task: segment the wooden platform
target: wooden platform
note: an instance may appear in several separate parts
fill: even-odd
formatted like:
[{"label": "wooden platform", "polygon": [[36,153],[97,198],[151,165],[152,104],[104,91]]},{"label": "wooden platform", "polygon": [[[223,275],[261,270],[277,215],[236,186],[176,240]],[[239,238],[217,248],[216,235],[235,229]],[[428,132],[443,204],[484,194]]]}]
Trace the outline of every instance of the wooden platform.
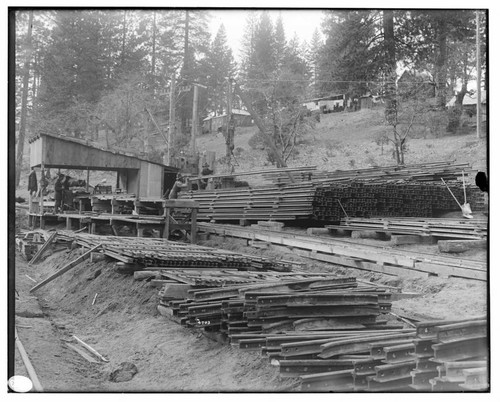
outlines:
[{"label": "wooden platform", "polygon": [[413,252],[409,253],[404,251],[382,247],[364,245],[346,241],[313,237],[281,232],[258,230],[229,225],[199,223],[199,229],[214,235],[246,239],[256,246],[258,242],[261,247],[269,247],[278,248],[283,251],[322,261],[358,269],[373,271],[391,275],[404,276],[421,276],[436,275],[446,277],[454,276],[485,281],[488,279],[487,263],[453,257]]}]

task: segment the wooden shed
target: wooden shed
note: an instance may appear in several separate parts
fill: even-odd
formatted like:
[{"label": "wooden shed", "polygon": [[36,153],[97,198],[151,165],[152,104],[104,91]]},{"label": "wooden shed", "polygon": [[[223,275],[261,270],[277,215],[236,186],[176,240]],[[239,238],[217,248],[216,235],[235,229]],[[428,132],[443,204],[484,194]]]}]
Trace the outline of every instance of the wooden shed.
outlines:
[{"label": "wooden shed", "polygon": [[178,169],[132,155],[98,147],[84,140],[44,133],[41,133],[30,138],[30,167],[47,168],[55,168],[94,171],[117,171],[117,186],[127,193],[134,194],[138,197],[161,197],[175,179],[175,175]]},{"label": "wooden shed", "polygon": [[[223,114],[218,116],[209,116],[203,120],[203,133],[215,132],[223,130],[227,123],[227,114]],[[237,126],[251,126],[253,123],[250,113],[244,110],[237,109],[233,109],[233,117]]]}]

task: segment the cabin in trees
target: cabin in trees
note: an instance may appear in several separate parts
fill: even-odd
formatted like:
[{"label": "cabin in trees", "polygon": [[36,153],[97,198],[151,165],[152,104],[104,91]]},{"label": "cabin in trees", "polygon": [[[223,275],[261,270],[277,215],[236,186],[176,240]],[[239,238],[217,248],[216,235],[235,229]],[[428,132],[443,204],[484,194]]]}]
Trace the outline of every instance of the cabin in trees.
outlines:
[{"label": "cabin in trees", "polygon": [[[203,133],[217,132],[221,132],[227,124],[227,114],[223,114],[218,116],[209,116],[203,120]],[[233,118],[235,121],[236,126],[251,126],[253,123],[250,113],[244,110],[238,109],[232,109]]]},{"label": "cabin in trees", "polygon": [[434,98],[436,94],[436,85],[431,74],[427,71],[405,70],[397,82],[397,89],[399,94],[406,98],[410,98],[416,96],[426,98]]},{"label": "cabin in trees", "polygon": [[316,98],[307,100],[302,104],[310,111],[319,111],[322,113],[329,113],[344,110],[345,106],[345,94],[336,94],[334,95],[330,95],[326,97]]},{"label": "cabin in trees", "polygon": [[[462,118],[469,124],[476,124],[477,104],[477,93],[471,94],[468,93],[464,95],[462,102],[462,109],[463,113]],[[481,121],[484,122],[487,120],[487,91],[481,91]],[[447,108],[451,108],[455,106],[456,100],[456,95],[446,104]]]},{"label": "cabin in trees", "polygon": [[159,198],[172,186],[178,169],[141,158],[135,155],[97,147],[85,140],[43,133],[30,137],[30,167],[44,170],[49,168],[79,170],[87,171],[87,184],[89,180],[90,171],[107,171],[116,172],[116,188],[125,193],[134,194],[138,197]]}]

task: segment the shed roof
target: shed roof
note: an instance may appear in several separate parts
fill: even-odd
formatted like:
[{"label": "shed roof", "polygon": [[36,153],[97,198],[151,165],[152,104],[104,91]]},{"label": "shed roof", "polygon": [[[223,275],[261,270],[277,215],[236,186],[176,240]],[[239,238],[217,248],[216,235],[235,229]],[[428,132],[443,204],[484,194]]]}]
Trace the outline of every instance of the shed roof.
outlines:
[{"label": "shed roof", "polygon": [[[240,109],[232,109],[232,114],[246,116],[250,116],[250,114],[248,111]],[[226,117],[227,115],[225,112],[224,114],[215,116],[209,116],[204,119],[203,120],[203,121],[207,121],[212,119],[215,118]]]},{"label": "shed roof", "polygon": [[[45,133],[39,133],[29,138],[30,148],[31,166],[38,166],[42,160],[47,167],[54,167],[78,169],[105,170],[114,170],[128,168],[135,169],[139,168],[141,162],[145,162],[161,166],[167,169],[172,168],[163,164],[145,159],[129,152],[119,152],[115,150],[100,147],[90,141],[63,136]],[[43,138],[45,138],[45,144],[39,146]]]}]

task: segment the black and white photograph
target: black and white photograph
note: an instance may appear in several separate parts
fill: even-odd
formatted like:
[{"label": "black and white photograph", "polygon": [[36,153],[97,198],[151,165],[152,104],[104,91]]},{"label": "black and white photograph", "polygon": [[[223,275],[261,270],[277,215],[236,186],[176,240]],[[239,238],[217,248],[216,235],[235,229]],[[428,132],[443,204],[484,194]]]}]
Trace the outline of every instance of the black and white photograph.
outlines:
[{"label": "black and white photograph", "polygon": [[7,351],[7,393],[204,394],[349,394],[449,394],[491,397],[492,330],[490,316],[491,275],[490,140],[490,28],[499,23],[481,2],[445,8],[398,8],[376,5],[360,8],[338,2],[285,5],[261,4],[138,4],[133,5],[8,7],[8,150]]}]

